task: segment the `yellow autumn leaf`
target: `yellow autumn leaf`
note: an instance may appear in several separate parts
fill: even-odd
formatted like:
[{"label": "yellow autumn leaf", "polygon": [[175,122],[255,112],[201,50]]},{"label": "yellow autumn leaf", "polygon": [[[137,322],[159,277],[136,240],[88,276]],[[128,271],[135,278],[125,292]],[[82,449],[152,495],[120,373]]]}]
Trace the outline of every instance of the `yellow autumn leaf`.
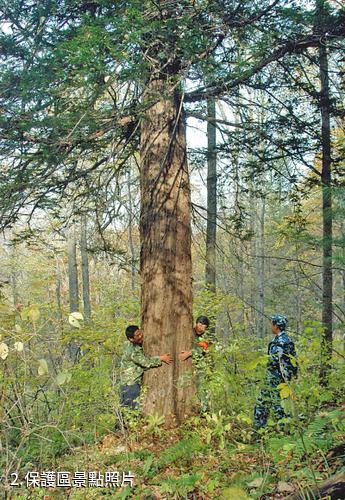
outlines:
[{"label": "yellow autumn leaf", "polygon": [[38,375],[41,376],[47,374],[48,374],[49,370],[48,369],[48,365],[46,360],[44,359],[37,360],[39,365],[38,368]]},{"label": "yellow autumn leaf", "polygon": [[76,328],[81,328],[81,326],[78,320],[72,316],[71,317],[70,315],[68,320],[70,325]]},{"label": "yellow autumn leaf", "polygon": [[19,352],[22,352],[24,348],[24,344],[22,342],[18,341],[14,343],[14,349]]},{"label": "yellow autumn leaf", "polygon": [[289,386],[285,383],[282,383],[277,386],[277,387],[280,392],[280,395],[281,399],[285,399],[292,396],[292,391]]},{"label": "yellow autumn leaf", "polygon": [[0,346],[0,358],[4,360],[8,357],[9,350],[7,344],[3,343],[1,343]]},{"label": "yellow autumn leaf", "polygon": [[69,315],[68,320],[70,325],[76,328],[81,328],[80,320],[82,320],[84,319],[82,313],[78,312],[74,312],[70,314]]},{"label": "yellow autumn leaf", "polygon": [[83,314],[77,311],[72,313],[69,316],[74,318],[78,320],[82,320],[84,319]]}]

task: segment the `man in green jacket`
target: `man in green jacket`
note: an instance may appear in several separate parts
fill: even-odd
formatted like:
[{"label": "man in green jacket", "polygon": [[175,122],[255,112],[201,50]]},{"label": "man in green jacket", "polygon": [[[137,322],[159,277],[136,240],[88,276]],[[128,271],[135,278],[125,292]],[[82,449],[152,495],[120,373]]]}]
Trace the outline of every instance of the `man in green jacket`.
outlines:
[{"label": "man in green jacket", "polygon": [[121,361],[121,405],[134,410],[139,409],[138,398],[140,394],[143,372],[149,369],[161,366],[163,362],[170,365],[173,361],[172,357],[168,354],[157,356],[145,356],[143,349],[143,332],[137,325],[131,325],[126,328],[125,334],[129,342],[125,346]]}]

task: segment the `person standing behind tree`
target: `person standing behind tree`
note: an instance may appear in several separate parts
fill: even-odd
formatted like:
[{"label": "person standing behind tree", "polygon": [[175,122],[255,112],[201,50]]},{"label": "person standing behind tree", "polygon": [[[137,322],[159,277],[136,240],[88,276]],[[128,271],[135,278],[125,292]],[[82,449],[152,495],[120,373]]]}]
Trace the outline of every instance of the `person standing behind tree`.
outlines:
[{"label": "person standing behind tree", "polygon": [[191,357],[194,365],[196,376],[197,393],[200,404],[200,410],[202,414],[209,410],[209,381],[211,369],[210,365],[211,361],[208,351],[211,344],[214,339],[214,335],[206,331],[208,330],[210,322],[207,316],[199,316],[196,320],[195,325],[193,328],[193,346],[191,351],[182,351],[179,356],[179,359],[183,361]]},{"label": "person standing behind tree", "polygon": [[139,407],[138,399],[140,394],[142,379],[144,371],[161,366],[163,362],[170,365],[174,359],[168,354],[150,357],[145,355],[143,349],[143,332],[137,325],[131,325],[126,328],[125,334],[129,342],[125,346],[121,360],[120,368],[121,390],[121,405],[132,410],[137,410]]},{"label": "person standing behind tree", "polygon": [[272,409],[277,419],[287,418],[290,414],[286,414],[282,405],[279,390],[277,386],[282,383],[290,381],[297,373],[297,368],[296,353],[294,343],[286,332],[288,320],[285,316],[281,315],[270,316],[272,332],[275,336],[268,346],[268,353],[269,357],[267,365],[265,381],[265,387],[261,391],[255,405],[254,414],[254,424],[256,429],[267,426],[267,419],[270,411]]}]

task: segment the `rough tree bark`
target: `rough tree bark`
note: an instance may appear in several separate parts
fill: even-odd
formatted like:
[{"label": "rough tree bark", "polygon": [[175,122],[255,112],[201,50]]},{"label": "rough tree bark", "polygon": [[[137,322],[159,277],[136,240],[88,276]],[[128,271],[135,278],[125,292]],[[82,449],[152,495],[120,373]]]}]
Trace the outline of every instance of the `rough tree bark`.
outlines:
[{"label": "rough tree bark", "polygon": [[151,105],[146,112],[141,124],[141,214],[140,225],[141,247],[141,287],[142,327],[144,331],[144,342],[145,352],[150,355],[169,353],[174,357],[174,364],[170,366],[166,365],[146,372],[144,382],[148,387],[143,406],[144,413],[148,414],[157,413],[165,416],[167,420],[181,420],[192,412],[192,397],[195,392],[195,386],[190,376],[191,360],[183,362],[178,361],[179,351],[192,349],[192,275],[191,252],[190,197],[189,175],[186,154],[185,122],[181,97],[177,89],[169,90],[164,79],[158,78],[148,82],[145,99],[151,101]]}]

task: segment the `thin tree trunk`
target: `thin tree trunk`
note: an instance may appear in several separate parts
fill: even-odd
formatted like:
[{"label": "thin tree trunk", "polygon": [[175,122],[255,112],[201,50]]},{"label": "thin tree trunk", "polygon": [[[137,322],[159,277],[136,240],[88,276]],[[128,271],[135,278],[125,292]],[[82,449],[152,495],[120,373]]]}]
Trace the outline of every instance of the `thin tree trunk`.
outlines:
[{"label": "thin tree trunk", "polygon": [[241,301],[239,320],[240,324],[243,325],[244,332],[247,331],[246,324],[247,324],[245,316],[245,301],[244,303],[245,295],[245,270],[244,257],[245,253],[244,246],[243,242],[238,241],[239,247],[242,251],[237,260],[238,264],[238,268],[237,277],[238,284],[237,285],[238,295]]},{"label": "thin tree trunk", "polygon": [[[76,244],[75,227],[73,225],[68,234],[68,265],[69,287],[69,297],[70,313],[77,312],[79,308],[79,300],[78,277],[77,259]],[[67,346],[68,355],[70,359],[73,363],[77,362],[80,353],[80,349],[74,338],[72,337],[69,342]]]},{"label": "thin tree trunk", "polygon": [[249,323],[252,334],[255,335],[256,333],[257,314],[256,309],[256,279],[255,275],[256,257],[256,228],[257,224],[256,201],[253,190],[252,181],[249,181],[249,197],[250,223],[250,232],[252,236],[249,243],[250,252],[250,256],[248,264],[249,287],[250,303],[250,319]]},{"label": "thin tree trunk", "polygon": [[78,311],[79,307],[79,301],[78,278],[77,260],[76,243],[75,229],[74,226],[69,230],[68,237],[68,265],[69,287],[69,295],[70,313]]},{"label": "thin tree trunk", "polygon": [[265,329],[265,288],[264,284],[265,276],[265,260],[264,256],[265,250],[265,198],[259,198],[257,205],[257,221],[256,250],[256,327],[256,335],[263,338]]},{"label": "thin tree trunk", "polygon": [[19,303],[19,295],[17,281],[17,253],[15,244],[14,243],[11,247],[11,277],[10,279],[12,291],[12,298],[14,307],[16,308]]},{"label": "thin tree trunk", "polygon": [[322,126],[322,171],[321,175],[322,187],[322,207],[323,229],[323,275],[322,280],[323,284],[322,305],[322,321],[324,329],[322,338],[320,379],[322,384],[327,384],[327,378],[331,363],[333,334],[332,325],[332,315],[333,311],[332,300],[333,279],[332,272],[332,257],[333,219],[332,215],[331,156],[330,122],[329,101],[329,89],[328,60],[326,44],[322,43],[319,49],[320,73],[320,81],[321,85],[320,102]]},{"label": "thin tree trunk", "polygon": [[62,309],[61,288],[61,273],[59,261],[57,256],[55,256],[56,272],[55,290],[56,294],[57,308],[57,314],[58,318],[59,326],[62,331],[63,328],[63,314]]},{"label": "thin tree trunk", "polygon": [[85,319],[89,320],[91,316],[90,288],[89,269],[88,257],[87,244],[87,221],[86,216],[83,216],[81,220],[80,246],[81,259],[82,275],[83,302],[83,307]]},{"label": "thin tree trunk", "polygon": [[[210,290],[214,292],[216,291],[216,228],[217,206],[217,166],[216,143],[216,128],[214,122],[208,121],[207,126],[208,145],[207,162],[207,222],[206,245],[206,260],[205,277],[206,287]],[[214,98],[209,98],[207,102],[208,117],[215,120],[216,116],[216,107]]]},{"label": "thin tree trunk", "polygon": [[181,97],[178,92],[167,89],[164,81],[158,78],[148,83],[145,98],[152,102],[141,124],[141,214],[140,225],[141,247],[141,301],[145,351],[148,355],[171,354],[174,359],[174,364],[148,370],[145,374],[144,381],[148,388],[143,406],[144,413],[148,414],[157,413],[165,416],[167,420],[181,420],[192,412],[192,397],[195,392],[195,386],[190,377],[191,359],[184,362],[178,361],[178,355],[183,350],[190,350],[192,345],[192,286],[190,203],[190,190],[186,151],[185,122]]}]

